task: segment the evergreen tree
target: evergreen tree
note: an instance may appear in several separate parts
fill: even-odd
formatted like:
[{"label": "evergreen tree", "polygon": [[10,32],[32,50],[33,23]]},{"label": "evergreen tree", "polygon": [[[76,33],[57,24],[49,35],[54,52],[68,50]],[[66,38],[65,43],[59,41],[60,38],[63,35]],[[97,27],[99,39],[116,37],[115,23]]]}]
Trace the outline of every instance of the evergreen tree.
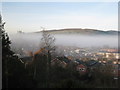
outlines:
[{"label": "evergreen tree", "polygon": [[0,14],[0,30],[1,34],[2,48],[2,67],[3,65],[2,69],[3,73],[2,71],[3,83],[2,81],[3,87],[7,87],[8,86],[7,83],[8,79],[6,75],[8,74],[7,61],[9,57],[11,57],[13,53],[10,49],[10,45],[11,43],[7,34],[6,32],[5,34],[4,28],[4,24],[6,23],[2,23],[2,18]]},{"label": "evergreen tree", "polygon": [[1,36],[0,38],[2,42],[2,88],[16,88],[23,87],[23,83],[22,82],[24,81],[22,81],[24,74],[25,70],[24,72],[24,66],[20,61],[17,56],[15,56],[13,51],[12,51],[10,47],[11,41],[10,42],[8,34],[5,32],[4,28],[5,22],[3,24],[1,14],[0,16],[0,30]]}]

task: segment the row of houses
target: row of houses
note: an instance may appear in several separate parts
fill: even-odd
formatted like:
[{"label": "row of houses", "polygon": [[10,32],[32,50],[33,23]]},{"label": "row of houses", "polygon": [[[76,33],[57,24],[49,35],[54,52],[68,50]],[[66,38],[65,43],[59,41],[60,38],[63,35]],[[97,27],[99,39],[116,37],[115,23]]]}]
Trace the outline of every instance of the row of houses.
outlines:
[{"label": "row of houses", "polygon": [[[64,56],[62,57],[57,57],[52,59],[51,61],[51,65],[55,65],[56,64],[65,68],[69,63],[77,64],[76,65],[76,70],[80,72],[81,74],[85,74],[89,71],[88,70],[94,71],[96,68],[105,66],[107,64],[111,64],[113,68],[113,72],[115,76],[119,76],[119,71],[120,71],[119,67],[120,63],[119,64],[116,60],[117,63],[113,62],[111,63],[104,60],[90,60],[92,58],[89,58],[89,60],[82,60],[79,59],[73,60],[72,57],[68,56],[69,57]],[[41,52],[45,49],[41,49],[39,50],[33,54],[30,54],[30,56],[23,57],[20,59],[21,61],[25,66],[26,69],[26,65],[32,63],[34,60],[34,56],[38,54],[40,55],[45,54]],[[113,52],[109,52],[111,53],[116,56],[118,55],[113,53]],[[105,54],[106,52],[104,51],[101,52]],[[103,71],[105,70],[100,70]],[[107,52],[108,53],[108,50]]]},{"label": "row of houses", "polygon": [[[87,73],[88,73],[88,71],[94,72],[97,68],[101,68],[99,69],[101,73],[102,71],[103,73],[108,71],[111,70],[110,72],[114,75],[114,77],[118,78],[119,76],[120,78],[120,72],[119,74],[120,70],[120,66],[119,68],[120,64],[111,62],[111,61],[105,63],[104,61],[102,62],[97,61],[95,60],[91,60],[85,61],[77,59],[72,61],[73,60],[70,60],[66,57],[61,57],[54,59],[53,62],[58,62],[60,66],[61,64],[62,67],[66,67],[67,65],[67,64],[71,63],[76,64],[76,70],[80,72],[79,73],[83,75]],[[110,68],[108,67],[106,66],[110,66]]]}]

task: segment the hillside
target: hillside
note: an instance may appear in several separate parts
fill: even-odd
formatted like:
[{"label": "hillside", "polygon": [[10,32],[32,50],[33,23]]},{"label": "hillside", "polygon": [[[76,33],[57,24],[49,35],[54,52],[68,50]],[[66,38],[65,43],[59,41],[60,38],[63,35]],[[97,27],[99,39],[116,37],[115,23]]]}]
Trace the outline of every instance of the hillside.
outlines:
[{"label": "hillside", "polygon": [[[120,32],[116,31],[111,31],[113,30],[107,31],[105,31],[93,29],[87,29],[75,28],[71,28],[69,29],[65,29],[51,30],[47,30],[45,31],[51,34],[76,34],[89,35],[117,35],[119,32],[120,34]],[[34,33],[41,33],[41,31],[37,32]]]}]

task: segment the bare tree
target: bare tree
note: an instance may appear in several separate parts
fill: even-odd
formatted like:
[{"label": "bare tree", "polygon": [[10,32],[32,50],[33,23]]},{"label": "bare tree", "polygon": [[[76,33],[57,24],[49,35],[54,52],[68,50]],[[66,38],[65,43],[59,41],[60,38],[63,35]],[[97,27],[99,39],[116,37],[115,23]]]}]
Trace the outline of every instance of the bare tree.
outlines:
[{"label": "bare tree", "polygon": [[48,33],[50,32],[46,31],[45,30],[43,27],[42,34],[41,43],[41,47],[45,49],[45,53],[47,57],[47,86],[48,88],[50,83],[50,79],[51,65],[51,57],[53,52],[54,54],[55,48],[55,37]]},{"label": "bare tree", "polygon": [[49,65],[51,61],[50,60],[51,60],[51,56],[54,52],[56,47],[55,46],[55,37],[48,33],[50,32],[46,31],[45,30],[43,27],[42,33],[41,44],[41,48],[44,48],[44,51],[46,55],[47,55],[49,60],[48,60]]},{"label": "bare tree", "polygon": [[45,31],[44,27],[42,31],[42,35],[41,42],[42,48],[44,48],[50,52],[54,51],[55,49],[55,39],[53,35],[52,37],[51,33],[50,35],[48,31]]}]

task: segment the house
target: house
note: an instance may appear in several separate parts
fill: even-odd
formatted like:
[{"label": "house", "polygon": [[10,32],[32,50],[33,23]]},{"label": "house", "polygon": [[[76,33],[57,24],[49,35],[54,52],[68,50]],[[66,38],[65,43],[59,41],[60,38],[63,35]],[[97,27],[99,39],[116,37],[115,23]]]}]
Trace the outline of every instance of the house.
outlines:
[{"label": "house", "polygon": [[78,70],[76,71],[80,71],[78,72],[83,75],[87,73],[87,67],[85,65],[81,64],[79,65],[77,65],[76,69]]},{"label": "house", "polygon": [[79,64],[84,64],[84,61],[77,59],[74,61],[77,62]]},{"label": "house", "polygon": [[111,59],[119,59],[120,57],[120,50],[114,49],[102,49],[104,50],[100,50],[97,54],[104,57],[104,58]]},{"label": "house", "polygon": [[99,62],[95,60],[88,60],[90,61],[86,61],[86,65],[89,66],[93,66]]},{"label": "house", "polygon": [[64,61],[66,63],[70,63],[71,59],[70,61],[67,57],[57,57],[57,59],[61,60],[59,61]]},{"label": "house", "polygon": [[56,59],[51,60],[51,65],[54,66],[55,64],[63,67],[64,69],[66,67],[67,63],[64,61],[58,60],[60,59],[54,58]]},{"label": "house", "polygon": [[95,71],[98,67],[103,66],[101,65],[103,64],[98,61],[94,60],[90,60],[85,62],[87,67],[91,72]]}]

